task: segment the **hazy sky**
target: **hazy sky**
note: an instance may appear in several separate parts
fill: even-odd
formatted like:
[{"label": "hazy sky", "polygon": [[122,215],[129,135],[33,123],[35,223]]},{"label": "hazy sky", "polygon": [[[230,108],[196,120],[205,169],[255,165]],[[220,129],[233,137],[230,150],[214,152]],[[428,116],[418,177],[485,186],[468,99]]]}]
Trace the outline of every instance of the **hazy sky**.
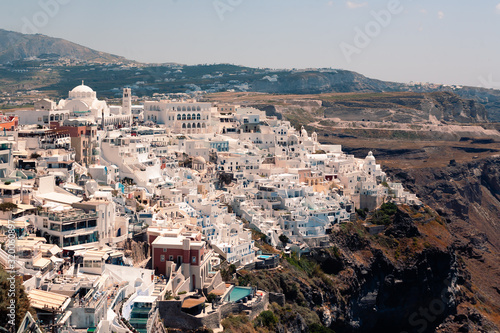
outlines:
[{"label": "hazy sky", "polygon": [[0,0],[0,28],[31,33],[36,32],[69,40],[85,46],[144,62],[175,62],[187,64],[212,63],[229,63],[257,67],[286,68],[328,67],[353,70],[373,78],[404,82],[414,81],[485,86],[500,89],[500,0],[459,1],[403,0],[373,1],[351,0],[132,0]]}]

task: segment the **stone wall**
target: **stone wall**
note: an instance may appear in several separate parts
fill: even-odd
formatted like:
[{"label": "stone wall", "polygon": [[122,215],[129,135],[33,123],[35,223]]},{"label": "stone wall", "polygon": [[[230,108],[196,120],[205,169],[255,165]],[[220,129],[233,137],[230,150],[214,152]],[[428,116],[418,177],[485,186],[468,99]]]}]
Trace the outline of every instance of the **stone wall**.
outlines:
[{"label": "stone wall", "polygon": [[249,312],[249,317],[254,318],[263,311],[264,311],[266,307],[269,303],[269,294],[265,293],[263,296],[259,296],[255,302],[249,305],[242,303],[227,303],[221,306],[220,306],[219,310],[222,318],[227,317],[230,313],[237,314],[243,312]]},{"label": "stone wall", "polygon": [[158,302],[159,316],[164,323],[166,327],[187,330],[192,330],[204,326],[211,329],[218,328],[221,320],[231,314],[238,314],[242,312],[247,312],[252,320],[263,311],[264,311],[269,303],[269,294],[265,292],[264,296],[260,296],[250,305],[242,303],[228,303],[223,305],[202,317],[198,317],[182,312],[181,308],[182,304],[182,301],[162,301]]},{"label": "stone wall", "polygon": [[159,315],[165,326],[170,328],[187,329],[187,330],[192,329],[203,326],[201,319],[195,317],[185,313],[181,311],[182,301],[160,301],[158,303]]},{"label": "stone wall", "polygon": [[203,326],[207,327],[208,328],[214,329],[219,327],[221,320],[220,312],[216,311],[214,311],[214,312],[207,315],[202,318],[201,319]]},{"label": "stone wall", "polygon": [[274,302],[281,306],[284,306],[285,304],[285,295],[281,293],[277,293],[271,292],[269,294],[269,303],[273,303]]},{"label": "stone wall", "polygon": [[304,237],[303,241],[310,247],[312,248],[321,247],[321,242],[329,242],[329,237],[325,235],[326,236],[308,237]]},{"label": "stone wall", "polygon": [[280,259],[279,255],[274,255],[270,258],[265,260],[256,260],[258,261],[254,262],[256,270],[257,269],[267,269],[274,268],[278,267],[280,260]]}]

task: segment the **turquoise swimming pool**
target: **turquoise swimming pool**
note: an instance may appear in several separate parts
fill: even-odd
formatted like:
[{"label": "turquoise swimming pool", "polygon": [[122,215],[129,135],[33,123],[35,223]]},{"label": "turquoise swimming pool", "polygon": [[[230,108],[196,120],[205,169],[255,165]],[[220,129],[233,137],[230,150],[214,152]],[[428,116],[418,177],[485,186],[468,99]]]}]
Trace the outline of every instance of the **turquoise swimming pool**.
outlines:
[{"label": "turquoise swimming pool", "polygon": [[266,260],[269,259],[273,257],[272,255],[260,255],[259,254],[258,259]]},{"label": "turquoise swimming pool", "polygon": [[236,302],[251,294],[252,292],[252,288],[250,287],[241,287],[235,286],[231,291],[227,297],[227,301],[230,302]]}]

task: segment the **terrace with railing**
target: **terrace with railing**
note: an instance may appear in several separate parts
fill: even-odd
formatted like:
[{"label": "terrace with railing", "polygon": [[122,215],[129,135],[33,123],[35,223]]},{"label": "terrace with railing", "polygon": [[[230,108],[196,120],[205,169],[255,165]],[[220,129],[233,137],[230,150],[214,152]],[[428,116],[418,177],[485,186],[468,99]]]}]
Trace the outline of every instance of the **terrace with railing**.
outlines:
[{"label": "terrace with railing", "polygon": [[43,217],[47,217],[50,221],[59,222],[73,222],[81,220],[97,219],[98,215],[97,212],[93,211],[86,212],[79,209],[75,209],[68,212],[57,212],[51,211],[49,212],[45,211],[39,212],[39,216]]}]

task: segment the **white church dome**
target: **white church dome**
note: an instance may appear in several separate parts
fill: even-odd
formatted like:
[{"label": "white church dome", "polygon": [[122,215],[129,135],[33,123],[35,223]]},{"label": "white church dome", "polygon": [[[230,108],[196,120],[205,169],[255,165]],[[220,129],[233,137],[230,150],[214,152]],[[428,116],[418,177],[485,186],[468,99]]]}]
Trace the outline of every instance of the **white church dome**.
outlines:
[{"label": "white church dome", "polygon": [[83,84],[73,88],[74,89],[70,92],[83,92],[87,93],[90,92],[94,92],[91,88]]},{"label": "white church dome", "polygon": [[205,164],[206,162],[205,158],[202,157],[202,156],[198,156],[194,158],[193,161],[193,162]]}]

